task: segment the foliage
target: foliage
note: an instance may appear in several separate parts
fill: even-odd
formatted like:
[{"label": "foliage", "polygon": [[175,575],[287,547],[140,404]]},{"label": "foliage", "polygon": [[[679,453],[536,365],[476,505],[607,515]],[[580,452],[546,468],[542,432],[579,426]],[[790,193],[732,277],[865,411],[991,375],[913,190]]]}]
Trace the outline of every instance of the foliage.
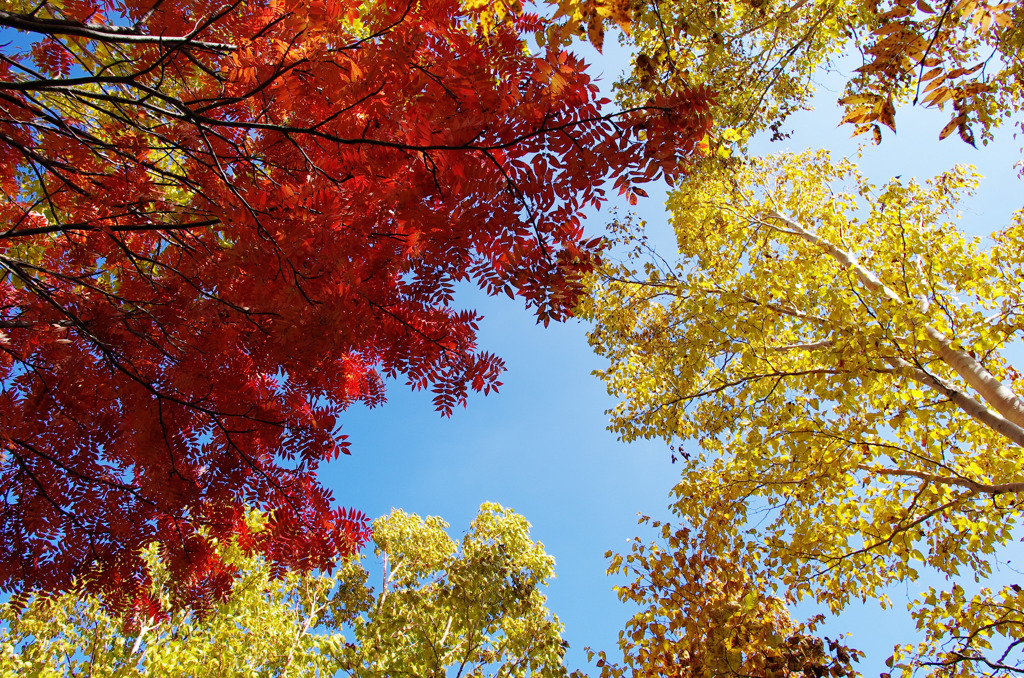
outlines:
[{"label": "foliage", "polygon": [[1017,586],[970,595],[962,587],[966,578],[988,576],[999,550],[1018,534],[1024,494],[1024,379],[1000,353],[1024,328],[1024,217],[1019,211],[1008,228],[992,235],[990,248],[964,238],[953,221],[958,201],[975,187],[977,176],[961,166],[924,184],[896,179],[877,190],[852,165],[821,152],[734,161],[693,177],[669,198],[680,254],[677,264],[656,257],[642,232],[620,224],[620,242],[632,248],[627,262],[605,266],[582,313],[598,323],[590,342],[610,363],[599,374],[622,403],[612,411],[612,428],[627,440],[643,437],[697,442],[700,453],[679,447],[682,469],[672,511],[696,532],[702,554],[737,562],[760,587],[788,602],[809,597],[837,612],[854,599],[877,598],[886,606],[885,586],[915,580],[927,569],[955,582],[951,591],[928,590],[911,608],[924,641],[899,649],[895,660],[907,676],[926,666],[930,675],[1008,675],[1024,669],[1024,635]]},{"label": "foliage", "polygon": [[715,115],[721,126],[715,140],[725,149],[767,128],[783,136],[782,125],[791,112],[806,107],[814,90],[813,76],[833,67],[843,68],[860,54],[860,65],[846,83],[840,103],[846,110],[842,122],[856,125],[854,134],[869,133],[879,143],[882,124],[895,131],[896,106],[906,102],[941,108],[951,103],[953,113],[939,135],[942,139],[956,131],[963,140],[974,145],[978,129],[982,140],[991,139],[991,129],[1023,106],[1024,92],[1021,88],[1024,39],[1020,2],[991,3],[986,0],[949,0],[933,6],[925,0],[810,0],[795,2],[772,0],[703,3],[651,1],[631,14],[629,43],[636,47],[632,74],[619,85],[626,101],[644,101],[652,94],[700,84],[719,93]]},{"label": "foliage", "polygon": [[594,48],[600,52],[603,48],[606,25],[615,25],[628,35],[631,30],[636,3],[632,0],[558,0],[551,3],[558,5],[554,18],[559,20],[546,30],[537,34],[536,38],[540,45],[565,43],[578,34],[584,35]]},{"label": "foliage", "polygon": [[[143,609],[134,624],[127,625],[104,609],[96,597],[36,597],[23,608],[7,603],[1,610],[6,633],[0,642],[0,675],[189,676],[420,676],[468,675],[566,677],[559,621],[547,611],[541,588],[553,574],[553,559],[528,535],[529,524],[520,516],[495,504],[485,504],[459,546],[445,533],[446,523],[435,517],[424,519],[396,510],[374,522],[373,539],[386,571],[383,586],[376,594],[367,584],[369,573],[356,558],[336,563],[332,573],[275,572],[266,557],[249,555],[233,541],[216,547],[234,573],[229,596],[202,616],[170,607],[168,569],[151,548],[148,559],[154,574],[154,601],[162,612],[152,617]],[[250,519],[265,522],[265,516],[250,515]]]},{"label": "foliage", "polygon": [[[873,2],[868,4],[873,14],[863,49],[864,61],[847,87],[847,94],[839,102],[847,110],[842,122],[857,124],[855,135],[871,131],[877,144],[881,137],[880,123],[895,131],[894,101],[920,103],[927,107],[942,107],[946,102],[951,104],[953,114],[938,135],[941,140],[956,131],[963,141],[975,146],[975,127],[981,130],[983,140],[990,141],[992,128],[1021,109],[1024,98],[1021,82],[1024,66],[1021,56],[1024,38],[1021,28],[1022,15],[1019,3],[990,3],[985,0],[946,0],[945,4],[933,7],[924,0],[896,0],[892,2]],[[1000,63],[988,69],[994,55],[999,55]]]},{"label": "foliage", "polygon": [[474,391],[497,389],[503,362],[476,346],[477,313],[454,308],[453,288],[459,280],[524,300],[544,323],[567,316],[599,245],[581,229],[582,209],[603,202],[605,179],[632,198],[635,184],[676,171],[707,129],[706,92],[696,90],[623,113],[606,113],[582,61],[555,46],[531,56],[524,40],[550,24],[517,5],[445,0],[262,0],[224,4],[198,0],[7,0],[0,11],[0,26],[24,32],[0,55],[0,497],[0,588],[64,590],[74,581],[131,594],[141,585],[139,547],[160,541],[176,578],[195,583],[189,597],[199,599],[230,584],[216,554],[203,544],[244,530],[244,505],[256,506],[273,516],[266,530],[244,541],[285,567],[322,567],[366,538],[362,515],[331,507],[331,494],[316,481],[317,466],[347,450],[337,419],[351,402],[382,403],[385,376],[434,391],[437,409],[447,415]]},{"label": "foliage", "polygon": [[628,670],[632,676],[675,676],[691,678],[733,675],[780,677],[791,675],[812,677],[853,675],[852,663],[863,654],[832,640],[811,636],[820,616],[803,625],[793,622],[783,600],[765,594],[746,571],[746,552],[710,553],[702,548],[703,539],[686,528],[654,521],[652,526],[660,531],[663,544],[646,544],[635,538],[628,555],[613,555],[608,574],[629,576],[630,584],[617,588],[620,599],[640,607],[620,634],[619,644],[624,653],[625,667],[614,664],[602,651],[597,662],[603,678],[620,677]]}]

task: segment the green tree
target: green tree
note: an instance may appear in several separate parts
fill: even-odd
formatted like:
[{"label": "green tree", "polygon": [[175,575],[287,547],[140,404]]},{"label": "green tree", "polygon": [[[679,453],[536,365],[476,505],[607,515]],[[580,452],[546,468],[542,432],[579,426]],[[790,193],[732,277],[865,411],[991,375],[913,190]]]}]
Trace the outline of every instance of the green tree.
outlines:
[{"label": "green tree", "polygon": [[769,595],[790,602],[810,597],[836,613],[854,599],[877,598],[887,606],[886,587],[932,570],[953,583],[946,592],[930,588],[911,607],[923,641],[897,648],[894,661],[908,675],[924,667],[930,675],[1009,674],[1024,671],[1024,623],[1019,586],[967,594],[960,583],[989,575],[999,548],[1014,540],[1024,498],[1024,380],[1000,352],[1024,327],[1024,217],[1020,211],[989,247],[965,238],[955,224],[957,203],[978,181],[971,169],[959,167],[925,184],[896,180],[876,189],[850,164],[820,152],[736,160],[696,174],[668,200],[681,257],[674,263],[656,257],[641,230],[619,225],[620,244],[630,251],[624,264],[608,263],[581,312],[597,323],[590,342],[610,363],[599,374],[622,403],[612,411],[612,426],[626,441],[641,437],[696,442],[701,452],[680,446],[682,475],[671,510],[694,530],[700,552],[731,561]]},{"label": "green tree", "polygon": [[[396,510],[373,523],[375,554],[383,563],[383,581],[379,592],[368,586],[369,571],[356,559],[340,562],[332,573],[275,572],[264,556],[247,555],[237,542],[212,545],[235,571],[227,598],[203,614],[171,610],[170,601],[173,587],[155,545],[147,554],[154,583],[152,609],[138,609],[132,621],[109,615],[98,598],[69,595],[5,604],[0,610],[0,675],[5,676],[301,676],[418,676],[567,677],[560,623],[547,610],[541,588],[553,574],[553,559],[529,535],[529,524],[520,516],[495,504],[484,504],[460,545],[446,534],[447,523],[433,516],[425,519]],[[249,516],[256,530],[267,520],[263,515]]]}]

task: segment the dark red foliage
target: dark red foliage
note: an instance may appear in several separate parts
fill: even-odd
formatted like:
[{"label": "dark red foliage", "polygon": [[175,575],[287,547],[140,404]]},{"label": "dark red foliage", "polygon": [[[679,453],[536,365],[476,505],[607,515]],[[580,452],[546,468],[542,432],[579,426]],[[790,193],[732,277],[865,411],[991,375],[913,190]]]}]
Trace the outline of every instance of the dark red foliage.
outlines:
[{"label": "dark red foliage", "polygon": [[135,591],[142,583],[139,548],[157,539],[193,600],[217,591],[218,565],[203,539],[243,532],[245,506],[273,512],[269,531],[246,538],[282,566],[316,567],[365,541],[367,525],[361,513],[331,508],[332,495],[315,480],[319,464],[346,451],[337,416],[355,400],[375,405],[384,401],[383,377],[404,377],[413,388],[431,388],[438,409],[447,415],[473,391],[497,388],[502,361],[475,346],[477,314],[452,308],[453,284],[463,281],[523,299],[544,323],[568,315],[600,243],[582,232],[582,210],[605,199],[602,184],[617,176],[619,191],[677,169],[707,129],[706,95],[700,91],[635,112],[606,114],[582,63],[562,50],[525,54],[524,35],[545,26],[537,16],[514,16],[485,32],[457,0],[255,0],[228,5],[202,0],[69,1],[25,15],[0,13],[0,25],[25,32],[0,57],[0,190],[0,584],[5,589],[63,590],[81,581],[95,588]]}]

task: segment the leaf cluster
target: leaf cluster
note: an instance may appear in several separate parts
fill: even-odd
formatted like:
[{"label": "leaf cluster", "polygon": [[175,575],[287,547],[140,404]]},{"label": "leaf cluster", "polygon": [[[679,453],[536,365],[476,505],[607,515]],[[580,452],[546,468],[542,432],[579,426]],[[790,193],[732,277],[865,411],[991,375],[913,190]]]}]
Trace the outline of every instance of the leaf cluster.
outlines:
[{"label": "leaf cluster", "polygon": [[602,651],[597,662],[603,677],[674,676],[704,678],[727,675],[749,675],[770,677],[801,676],[808,678],[854,676],[853,663],[863,654],[836,641],[811,635],[820,617],[803,624],[792,621],[784,601],[766,594],[757,581],[748,575],[750,563],[749,553],[742,549],[717,551],[708,548],[703,537],[685,528],[643,518],[641,524],[649,523],[662,537],[661,543],[647,543],[635,538],[627,555],[605,554],[612,559],[608,574],[628,576],[629,584],[618,588],[619,599],[641,608],[627,623],[618,640],[626,662],[621,666],[609,661]]},{"label": "leaf cluster", "polygon": [[[560,623],[547,610],[541,589],[553,574],[553,559],[530,536],[524,518],[495,504],[485,504],[460,544],[450,539],[440,518],[423,519],[397,510],[374,522],[374,543],[385,568],[385,581],[378,592],[368,585],[369,572],[356,557],[335,562],[331,572],[277,571],[265,557],[247,554],[236,540],[212,545],[233,572],[227,598],[201,614],[170,606],[171,573],[155,547],[146,555],[153,583],[151,608],[140,609],[128,620],[106,608],[98,597],[67,594],[59,597],[38,596],[22,605],[8,603],[0,608],[0,675],[193,676],[441,676],[445,675],[566,678]],[[250,513],[250,522],[258,532],[267,517]]]}]

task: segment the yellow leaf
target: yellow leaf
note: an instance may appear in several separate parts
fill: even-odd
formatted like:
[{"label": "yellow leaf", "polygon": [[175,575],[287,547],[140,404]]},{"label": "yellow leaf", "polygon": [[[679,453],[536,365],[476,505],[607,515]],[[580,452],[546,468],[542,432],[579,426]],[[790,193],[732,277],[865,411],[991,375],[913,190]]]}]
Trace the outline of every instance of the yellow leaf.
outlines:
[{"label": "yellow leaf", "polygon": [[858,106],[846,113],[841,122],[841,123],[863,123],[872,121],[878,118],[878,113],[874,107]]}]

